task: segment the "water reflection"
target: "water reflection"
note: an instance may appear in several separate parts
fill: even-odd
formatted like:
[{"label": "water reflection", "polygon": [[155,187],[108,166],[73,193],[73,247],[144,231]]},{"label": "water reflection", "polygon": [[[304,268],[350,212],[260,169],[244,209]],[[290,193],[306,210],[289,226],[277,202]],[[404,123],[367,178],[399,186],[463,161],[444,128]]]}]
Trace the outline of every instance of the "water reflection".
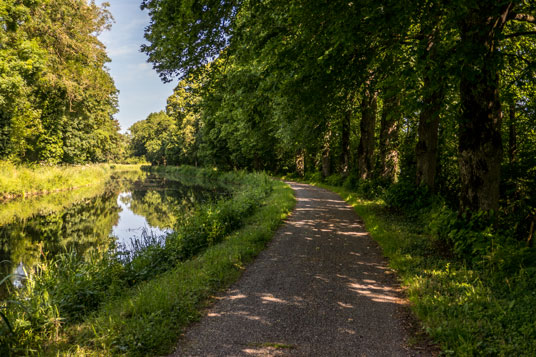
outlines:
[{"label": "water reflection", "polygon": [[[4,217],[4,223],[0,222],[0,267],[0,280],[9,273],[15,276],[24,274],[24,267],[34,266],[43,256],[51,257],[58,253],[73,250],[84,256],[93,250],[104,251],[119,243],[128,249],[131,239],[140,238],[144,229],[149,235],[159,236],[169,233],[181,215],[187,214],[199,204],[218,195],[218,191],[214,189],[207,190],[197,186],[192,186],[155,175],[140,172],[136,174],[120,175],[102,187],[99,192],[89,191],[88,197],[80,197],[81,193],[76,190],[71,193],[76,199],[62,193],[66,206],[49,211],[40,209],[31,214],[25,213],[24,218],[20,213],[20,207],[33,206],[40,208],[41,200],[22,200],[0,207],[0,217]],[[10,217],[8,209],[15,207]],[[51,197],[43,197],[44,202]],[[15,284],[21,279],[14,279]]]},{"label": "water reflection", "polygon": [[[153,224],[150,224],[146,216],[135,213],[132,209],[133,202],[138,202],[134,200],[133,201],[132,192],[123,192],[118,195],[117,203],[120,208],[119,219],[117,224],[113,226],[111,235],[117,238],[117,242],[128,249],[131,246],[132,240],[140,239],[143,234],[158,236],[166,235],[172,232],[172,228],[173,222],[169,219],[171,215],[166,215],[162,218],[163,224],[159,221],[151,220]],[[147,195],[150,196],[153,194],[158,194],[154,192],[148,192]],[[137,212],[141,212],[138,208]],[[146,212],[150,212],[149,210],[145,210]]]}]

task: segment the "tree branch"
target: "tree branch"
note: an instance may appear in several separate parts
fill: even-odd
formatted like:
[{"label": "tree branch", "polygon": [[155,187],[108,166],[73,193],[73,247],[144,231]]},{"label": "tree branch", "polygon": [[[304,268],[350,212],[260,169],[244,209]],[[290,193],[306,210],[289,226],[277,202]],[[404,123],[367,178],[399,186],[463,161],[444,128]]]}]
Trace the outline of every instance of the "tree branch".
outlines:
[{"label": "tree branch", "polygon": [[534,62],[531,61],[527,59],[520,55],[518,55],[511,53],[503,53],[501,52],[502,55],[507,57],[511,57],[522,61],[526,63],[526,64],[530,66],[534,65]]},{"label": "tree branch", "polygon": [[526,31],[524,32],[519,32],[505,35],[504,38],[512,38],[522,36],[532,35],[536,35],[536,31]]},{"label": "tree branch", "polygon": [[527,22],[536,24],[536,18],[535,16],[530,14],[510,13],[508,17],[508,20],[513,20]]}]

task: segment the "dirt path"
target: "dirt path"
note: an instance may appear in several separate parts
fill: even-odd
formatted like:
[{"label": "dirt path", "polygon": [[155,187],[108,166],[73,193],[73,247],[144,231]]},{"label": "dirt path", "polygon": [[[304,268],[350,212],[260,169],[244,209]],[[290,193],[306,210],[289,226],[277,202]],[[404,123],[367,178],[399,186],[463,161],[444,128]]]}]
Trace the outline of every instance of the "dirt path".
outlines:
[{"label": "dirt path", "polygon": [[412,356],[429,355],[424,351],[407,348],[408,332],[404,329],[405,304],[395,279],[375,242],[369,236],[354,211],[336,195],[328,191],[307,185],[291,183],[297,198],[296,209],[286,223],[277,232],[271,244],[246,271],[241,279],[223,295],[202,320],[190,328],[179,342],[175,356]]}]

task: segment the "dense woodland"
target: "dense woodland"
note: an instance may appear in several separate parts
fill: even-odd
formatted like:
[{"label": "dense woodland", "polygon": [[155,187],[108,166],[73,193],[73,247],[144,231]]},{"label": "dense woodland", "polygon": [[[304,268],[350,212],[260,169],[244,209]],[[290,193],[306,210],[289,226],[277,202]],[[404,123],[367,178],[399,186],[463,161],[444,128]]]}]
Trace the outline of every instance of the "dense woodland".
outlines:
[{"label": "dense woodland", "polygon": [[278,173],[320,172],[323,177],[355,187],[367,187],[365,191],[379,191],[390,188],[392,206],[413,205],[428,193],[435,193],[449,207],[468,216],[479,216],[486,224],[499,222],[509,235],[532,245],[536,210],[536,122],[535,103],[536,2],[530,1],[314,1],[197,1],[144,0],[142,6],[153,19],[145,34],[149,44],[141,47],[165,82],[177,77],[180,81],[164,112],[154,114],[131,128],[134,155],[144,155],[153,163],[172,164],[215,165],[225,169],[240,168],[263,169]]},{"label": "dense woodland", "polygon": [[111,161],[120,157],[123,140],[119,133],[119,126],[112,116],[117,110],[117,89],[105,66],[109,60],[104,46],[96,36],[111,25],[111,15],[106,9],[86,0],[0,0],[0,159],[6,159],[18,163],[78,163]]}]

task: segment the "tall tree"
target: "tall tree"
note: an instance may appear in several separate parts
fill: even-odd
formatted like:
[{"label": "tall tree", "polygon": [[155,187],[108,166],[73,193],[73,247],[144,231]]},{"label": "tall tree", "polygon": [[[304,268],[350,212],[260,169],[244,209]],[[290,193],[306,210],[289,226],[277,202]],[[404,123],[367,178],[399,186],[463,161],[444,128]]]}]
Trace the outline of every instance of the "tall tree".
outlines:
[{"label": "tall tree", "polygon": [[111,157],[120,140],[117,123],[112,117],[117,107],[117,90],[105,66],[109,59],[106,54],[104,45],[98,40],[97,35],[110,26],[111,15],[105,8],[84,0],[38,0],[25,2],[3,1],[0,13],[2,44],[0,51],[0,70],[7,81],[0,88],[0,143],[0,156],[18,161],[71,162],[103,161]]},{"label": "tall tree", "polygon": [[364,85],[361,102],[360,140],[358,150],[358,159],[359,177],[363,180],[372,178],[373,162],[375,146],[375,131],[377,111],[377,99],[378,93],[376,89],[373,76],[371,76]]},{"label": "tall tree", "polygon": [[[525,5],[520,1],[495,1],[484,4],[473,0],[457,11],[457,25],[461,36],[459,50],[461,61],[460,86],[461,114],[459,122],[459,156],[461,187],[461,207],[465,210],[497,210],[499,205],[500,168],[503,155],[501,128],[503,115],[499,92],[500,88],[499,75],[503,65],[500,45],[505,27],[509,20],[536,23],[534,16],[529,13],[519,12],[525,10],[534,11],[534,5]],[[515,35],[524,35],[522,32]]]}]

